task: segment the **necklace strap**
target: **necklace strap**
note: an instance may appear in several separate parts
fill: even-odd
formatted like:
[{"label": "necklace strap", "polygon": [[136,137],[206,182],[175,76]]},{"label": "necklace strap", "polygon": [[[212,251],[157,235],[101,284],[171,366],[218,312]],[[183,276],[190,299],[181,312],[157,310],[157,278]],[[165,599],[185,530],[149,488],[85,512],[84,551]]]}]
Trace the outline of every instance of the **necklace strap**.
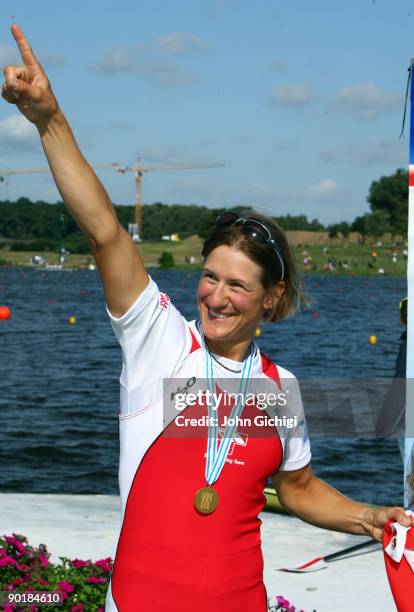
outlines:
[{"label": "necklace strap", "polygon": [[225,369],[233,373],[241,373],[242,371],[241,369],[237,370],[235,370],[227,366],[218,360],[214,355],[215,354],[210,353],[211,356],[213,360]]},{"label": "necklace strap", "polygon": [[[244,407],[244,403],[243,398],[247,397],[247,392],[251,375],[253,362],[253,354],[252,353],[244,360],[239,385],[239,391],[237,395],[237,399],[231,411],[230,418],[226,425],[219,448],[217,448],[218,440],[218,422],[217,415],[214,416],[210,404],[208,404],[209,422],[209,428],[207,448],[207,457],[205,475],[207,484],[211,485],[217,480],[224,466],[237,426],[237,419],[241,414]],[[213,360],[211,358],[211,354],[206,349],[206,362],[211,362],[207,368],[207,384],[212,387],[213,395],[215,387],[214,378]],[[210,425],[213,420],[213,426]]]}]

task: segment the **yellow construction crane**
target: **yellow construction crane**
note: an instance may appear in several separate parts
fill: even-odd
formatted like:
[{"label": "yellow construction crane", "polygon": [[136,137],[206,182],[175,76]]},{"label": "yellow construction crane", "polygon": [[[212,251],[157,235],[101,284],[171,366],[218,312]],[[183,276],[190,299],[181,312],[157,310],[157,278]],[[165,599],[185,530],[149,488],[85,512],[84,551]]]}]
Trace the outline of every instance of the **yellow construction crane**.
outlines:
[{"label": "yellow construction crane", "polygon": [[[225,167],[224,163],[168,163],[158,166],[142,166],[141,159],[137,159],[136,163],[133,167],[123,166],[117,163],[92,165],[93,169],[103,169],[112,168],[117,172],[123,174],[129,172],[133,172],[135,177],[136,192],[135,197],[135,207],[134,224],[130,224],[129,229],[131,235],[134,241],[141,241],[142,233],[142,179],[144,173],[155,171],[166,171],[188,169],[199,169]],[[0,169],[0,182],[3,182],[5,177],[15,175],[22,174],[45,173],[50,172],[50,169],[46,167],[40,168],[12,169]]]},{"label": "yellow construction crane", "polygon": [[123,167],[118,164],[114,165],[116,171],[121,173],[134,172],[136,189],[135,200],[135,224],[130,224],[129,230],[134,241],[139,241],[142,236],[142,182],[143,174],[147,172],[158,171],[164,171],[190,169],[199,169],[225,167],[225,164],[221,163],[170,163],[159,166],[142,166],[140,159],[137,159],[135,166],[131,167]]}]

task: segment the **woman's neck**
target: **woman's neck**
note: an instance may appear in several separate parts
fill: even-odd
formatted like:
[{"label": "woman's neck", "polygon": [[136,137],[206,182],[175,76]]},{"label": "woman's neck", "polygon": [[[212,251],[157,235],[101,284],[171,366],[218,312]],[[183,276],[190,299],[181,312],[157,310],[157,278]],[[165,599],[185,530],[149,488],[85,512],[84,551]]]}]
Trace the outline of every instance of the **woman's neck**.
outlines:
[{"label": "woman's neck", "polygon": [[205,342],[210,352],[226,358],[230,359],[234,361],[242,362],[248,354],[250,346],[252,341],[251,339],[234,343],[233,341],[229,342],[223,341],[215,341],[205,338]]}]

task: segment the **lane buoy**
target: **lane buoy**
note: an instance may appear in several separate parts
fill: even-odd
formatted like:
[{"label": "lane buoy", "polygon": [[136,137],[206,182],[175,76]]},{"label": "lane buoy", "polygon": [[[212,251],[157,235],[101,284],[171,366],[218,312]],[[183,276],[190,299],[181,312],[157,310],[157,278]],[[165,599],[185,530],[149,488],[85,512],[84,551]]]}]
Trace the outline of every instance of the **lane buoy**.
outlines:
[{"label": "lane buoy", "polygon": [[260,337],[261,335],[261,329],[259,328],[257,328],[255,332],[255,337]]},{"label": "lane buoy", "polygon": [[9,320],[11,316],[11,311],[9,307],[7,306],[0,306],[0,320]]},{"label": "lane buoy", "polygon": [[375,345],[377,342],[377,337],[375,335],[371,335],[369,339],[369,341],[371,345]]},{"label": "lane buoy", "polygon": [[312,313],[312,317],[313,319],[317,319],[320,315],[321,314],[317,311],[313,311]]},{"label": "lane buoy", "polygon": [[70,316],[68,320],[69,324],[73,324],[72,325],[76,323],[76,317],[74,316]]}]

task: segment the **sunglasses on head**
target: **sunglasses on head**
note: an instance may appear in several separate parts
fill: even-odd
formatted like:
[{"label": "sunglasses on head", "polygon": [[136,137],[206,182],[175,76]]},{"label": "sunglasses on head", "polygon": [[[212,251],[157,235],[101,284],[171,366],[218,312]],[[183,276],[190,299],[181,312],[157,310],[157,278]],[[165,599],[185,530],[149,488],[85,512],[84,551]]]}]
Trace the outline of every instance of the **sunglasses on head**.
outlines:
[{"label": "sunglasses on head", "polygon": [[268,244],[271,246],[277,257],[281,267],[281,280],[284,279],[285,268],[283,259],[276,245],[276,241],[272,238],[272,234],[268,228],[264,223],[253,218],[245,217],[240,217],[235,213],[231,212],[227,212],[217,218],[215,222],[216,227],[221,228],[230,227],[236,225],[241,225],[241,230],[244,236],[253,241],[262,244]]}]

